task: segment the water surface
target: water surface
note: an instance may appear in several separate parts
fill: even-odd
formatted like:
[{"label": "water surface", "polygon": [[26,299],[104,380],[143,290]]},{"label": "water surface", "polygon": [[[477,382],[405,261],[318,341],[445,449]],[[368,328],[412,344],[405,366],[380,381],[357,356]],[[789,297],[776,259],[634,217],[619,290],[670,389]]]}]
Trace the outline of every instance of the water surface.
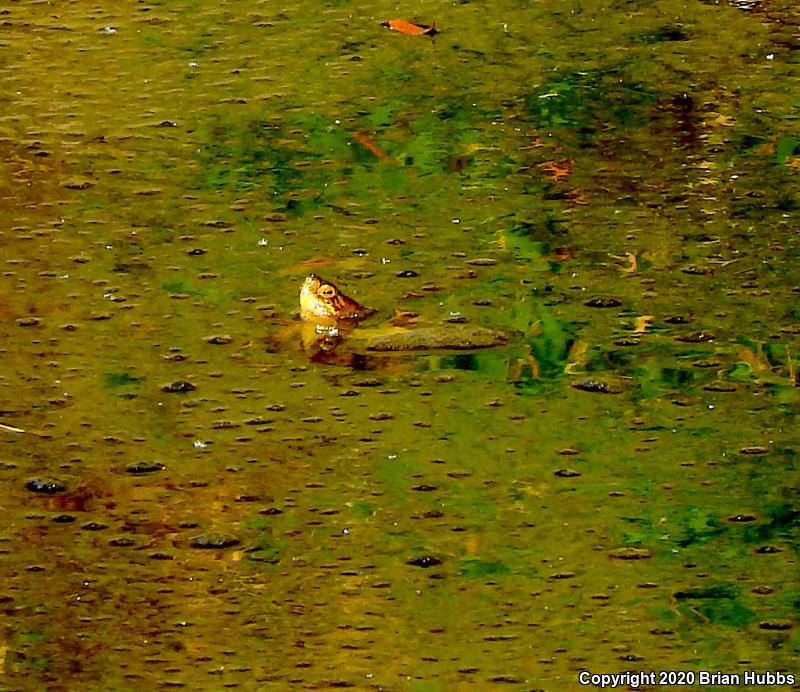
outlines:
[{"label": "water surface", "polygon": [[[198,2],[107,4],[17,2],[0,11],[3,49],[0,193],[1,294],[0,469],[3,503],[0,668],[3,689],[372,689],[430,691],[464,689],[573,690],[581,670],[797,671],[798,427],[798,174],[797,9],[792,2],[524,2],[434,4]],[[309,362],[294,331],[299,284],[315,270],[378,311],[367,326],[380,328],[399,307],[431,325],[454,319],[508,331],[508,347],[474,354],[424,354],[372,359],[365,370]],[[398,35],[379,25],[395,15],[440,27],[434,38]]]}]

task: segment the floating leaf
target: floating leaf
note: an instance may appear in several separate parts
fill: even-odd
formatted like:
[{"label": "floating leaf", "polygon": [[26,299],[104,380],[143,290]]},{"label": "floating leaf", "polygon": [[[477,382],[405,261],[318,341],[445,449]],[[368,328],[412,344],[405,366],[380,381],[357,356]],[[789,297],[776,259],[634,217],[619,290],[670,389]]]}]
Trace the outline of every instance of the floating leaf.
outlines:
[{"label": "floating leaf", "polygon": [[432,36],[439,32],[434,22],[428,26],[409,22],[403,19],[393,19],[381,23],[381,26],[388,28],[393,31],[407,35],[425,35]]},{"label": "floating leaf", "polygon": [[366,134],[361,132],[357,132],[352,135],[352,140],[356,142],[366,149],[378,159],[383,161],[389,159],[389,157],[374,140],[373,138]]}]

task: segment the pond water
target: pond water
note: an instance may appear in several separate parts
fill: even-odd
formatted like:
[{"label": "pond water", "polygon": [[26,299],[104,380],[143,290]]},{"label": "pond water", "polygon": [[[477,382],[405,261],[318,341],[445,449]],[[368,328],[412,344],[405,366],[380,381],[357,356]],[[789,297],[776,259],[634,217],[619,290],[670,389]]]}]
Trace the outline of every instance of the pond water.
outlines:
[{"label": "pond water", "polygon": [[[798,362],[800,358],[800,173],[799,10],[791,0],[613,0],[479,3],[193,2],[85,3],[14,2],[0,8],[2,56],[0,274],[0,482],[5,520],[0,533],[0,687],[11,690],[296,689],[352,688],[425,692],[461,689],[574,690],[581,671],[781,671],[798,675]],[[311,362],[301,348],[295,314],[300,284],[314,270],[377,312],[363,327],[387,329],[395,309],[420,326],[460,322],[505,331],[507,345],[477,352],[401,353],[356,360],[358,367]],[[405,36],[380,25],[395,17],[438,26],[436,36]]]}]

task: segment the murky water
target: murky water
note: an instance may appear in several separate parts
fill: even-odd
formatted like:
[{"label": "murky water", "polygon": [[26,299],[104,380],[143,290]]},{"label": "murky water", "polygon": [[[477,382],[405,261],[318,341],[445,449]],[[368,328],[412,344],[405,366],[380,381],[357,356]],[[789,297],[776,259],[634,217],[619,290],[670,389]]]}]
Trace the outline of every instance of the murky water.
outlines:
[{"label": "murky water", "polygon": [[[0,204],[2,371],[0,381],[0,481],[2,485],[0,687],[11,690],[206,689],[576,689],[579,671],[797,671],[798,395],[800,348],[798,10],[793,2],[555,2],[430,4],[211,2],[180,3],[13,3],[0,10],[2,73]],[[508,346],[476,353],[404,354],[366,359],[363,370],[308,361],[295,330],[298,289],[308,271],[318,271],[379,312],[363,326],[381,329],[396,308],[417,313],[420,325],[460,320],[508,332]],[[394,16],[438,25],[436,37],[402,36],[379,25]]]}]

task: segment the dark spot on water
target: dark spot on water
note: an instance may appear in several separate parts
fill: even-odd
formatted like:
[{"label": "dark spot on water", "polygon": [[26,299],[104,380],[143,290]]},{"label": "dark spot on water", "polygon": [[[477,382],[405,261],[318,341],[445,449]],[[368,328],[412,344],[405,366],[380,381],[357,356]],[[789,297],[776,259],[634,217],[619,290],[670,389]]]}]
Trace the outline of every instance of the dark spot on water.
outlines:
[{"label": "dark spot on water", "polygon": [[211,335],[213,336],[206,337],[205,340],[207,343],[215,345],[226,345],[231,343],[234,339],[229,335]]},{"label": "dark spot on water", "polygon": [[488,682],[499,683],[522,684],[522,679],[516,676],[512,675],[498,675],[500,676],[495,676],[488,679]]},{"label": "dark spot on water", "polygon": [[699,359],[692,362],[692,367],[704,369],[705,368],[715,368],[720,366],[720,361],[712,358],[706,359]]},{"label": "dark spot on water", "polygon": [[774,592],[774,588],[767,586],[757,586],[752,589],[751,592],[758,595],[768,595]]},{"label": "dark spot on water", "polygon": [[64,484],[57,480],[44,478],[29,479],[25,484],[25,487],[32,492],[47,494],[54,494],[64,492],[66,488]]},{"label": "dark spot on water", "polygon": [[21,327],[30,327],[39,326],[41,322],[39,318],[31,316],[20,318],[16,319],[16,324]]},{"label": "dark spot on water", "polygon": [[712,333],[701,331],[697,331],[688,334],[677,336],[676,340],[681,342],[690,343],[701,343],[713,341],[716,337]]},{"label": "dark spot on water", "polygon": [[80,527],[82,530],[93,531],[98,531],[103,530],[108,528],[108,526],[101,523],[95,522],[89,522]]},{"label": "dark spot on water", "polygon": [[239,538],[224,534],[210,533],[208,534],[202,534],[191,539],[190,544],[192,547],[206,549],[221,549],[230,547],[240,544]]},{"label": "dark spot on water", "polygon": [[428,568],[440,565],[443,562],[440,559],[429,555],[427,555],[414,558],[407,561],[406,564],[423,568]]},{"label": "dark spot on water", "polygon": [[398,278],[410,278],[417,277],[420,275],[416,271],[410,270],[404,270],[396,273],[395,276]]},{"label": "dark spot on water", "polygon": [[161,390],[168,393],[182,393],[194,391],[197,387],[191,382],[184,380],[179,380],[172,383],[162,386]]},{"label": "dark spot on water", "polygon": [[436,518],[440,518],[444,517],[444,512],[437,510],[431,510],[423,513],[423,518],[427,518],[431,519]]},{"label": "dark spot on water", "polygon": [[581,473],[575,470],[567,469],[560,469],[556,471],[555,470],[554,475],[558,477],[565,478],[577,477],[581,475]]},{"label": "dark spot on water", "polygon": [[760,455],[769,453],[769,449],[764,447],[758,446],[749,446],[751,447],[746,447],[739,450],[739,453],[747,455]]},{"label": "dark spot on water", "polygon": [[51,521],[55,523],[64,524],[72,523],[76,521],[76,517],[66,514],[61,514],[52,518]]},{"label": "dark spot on water", "polygon": [[680,325],[687,324],[691,322],[691,318],[683,316],[678,315],[670,317],[664,319],[664,322],[668,324],[675,324]]},{"label": "dark spot on water", "polygon": [[366,378],[358,380],[352,382],[352,386],[357,387],[373,387],[380,386],[384,383],[382,381],[375,378]]},{"label": "dark spot on water", "polygon": [[380,412],[369,415],[369,419],[375,421],[381,421],[390,420],[394,417],[391,413],[385,412]]},{"label": "dark spot on water", "polygon": [[692,38],[679,26],[664,26],[652,31],[647,31],[636,34],[632,36],[633,43],[652,44],[663,42],[686,41]]},{"label": "dark spot on water", "polygon": [[127,473],[135,475],[140,475],[152,473],[161,470],[165,468],[164,464],[157,462],[140,461],[130,465],[125,469]]},{"label": "dark spot on water", "polygon": [[729,383],[720,382],[716,382],[708,385],[703,386],[703,390],[708,391],[714,392],[725,393],[735,392],[738,388],[734,385]]},{"label": "dark spot on water", "polygon": [[135,545],[135,541],[129,537],[118,537],[108,541],[108,545],[115,547],[130,547]]},{"label": "dark spot on water", "polygon": [[771,545],[767,545],[759,547],[755,551],[755,553],[760,554],[773,554],[782,552],[781,549]]},{"label": "dark spot on water", "polygon": [[759,622],[759,628],[765,630],[783,631],[791,629],[793,626],[793,622],[786,620],[770,620],[766,621]]},{"label": "dark spot on water", "polygon": [[93,186],[93,182],[86,180],[75,180],[63,183],[63,187],[73,190],[85,190]]},{"label": "dark spot on water", "polygon": [[149,554],[148,558],[154,560],[161,560],[166,561],[173,560],[175,557],[169,554],[160,552]]},{"label": "dark spot on water", "polygon": [[437,490],[437,486],[426,484],[419,484],[421,485],[412,486],[412,490],[419,492],[429,492]]},{"label": "dark spot on water", "polygon": [[615,394],[619,393],[619,390],[613,388],[607,383],[598,381],[591,378],[587,378],[572,384],[572,387],[579,390],[593,393],[608,394]]},{"label": "dark spot on water", "polygon": [[608,554],[612,559],[629,560],[634,560],[647,559],[652,557],[651,553],[647,548],[625,547],[610,550]]},{"label": "dark spot on water", "polygon": [[754,521],[758,518],[754,515],[746,514],[739,514],[728,517],[728,521],[736,523],[746,523]]},{"label": "dark spot on water", "polygon": [[199,256],[203,255],[207,253],[207,250],[200,248],[195,248],[187,251],[187,254],[191,256]]},{"label": "dark spot on water", "polygon": [[255,417],[245,420],[244,423],[246,425],[265,425],[272,422],[274,420],[261,417]]},{"label": "dark spot on water", "polygon": [[597,297],[584,302],[584,306],[595,308],[608,308],[619,307],[622,303],[618,299],[607,297]]},{"label": "dark spot on water", "polygon": [[713,270],[704,267],[700,267],[693,265],[683,267],[680,272],[690,275],[708,275],[713,274]]},{"label": "dark spot on water", "polygon": [[276,507],[269,507],[259,511],[259,514],[265,515],[269,516],[282,514],[284,511]]}]

